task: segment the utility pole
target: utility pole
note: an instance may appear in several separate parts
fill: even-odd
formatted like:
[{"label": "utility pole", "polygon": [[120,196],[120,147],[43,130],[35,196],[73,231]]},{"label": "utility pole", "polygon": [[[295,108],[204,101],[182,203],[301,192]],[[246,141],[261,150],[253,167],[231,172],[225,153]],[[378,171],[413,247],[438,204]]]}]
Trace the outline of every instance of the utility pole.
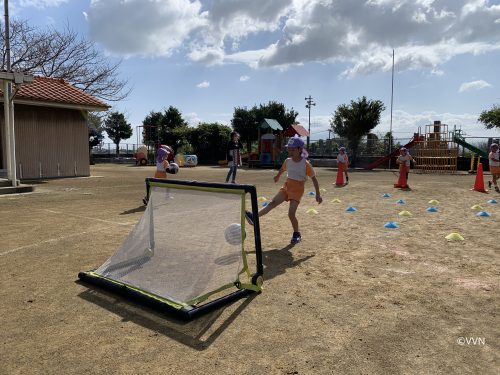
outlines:
[{"label": "utility pole", "polygon": [[[389,156],[392,152],[392,138],[393,140],[392,134],[393,114],[393,101],[394,81],[394,50],[393,48],[392,55],[392,70],[391,91],[391,103],[390,124],[390,130],[389,135],[390,133],[389,142]],[[391,169],[391,157],[389,157],[389,169]]]},{"label": "utility pole", "polygon": [[310,94],[308,98],[307,96],[305,99],[307,104],[306,103],[306,108],[308,108],[309,115],[308,120],[308,130],[309,134],[307,137],[307,149],[309,149],[310,141],[310,134],[311,116],[311,106],[315,106],[316,104],[313,100],[313,99]]}]

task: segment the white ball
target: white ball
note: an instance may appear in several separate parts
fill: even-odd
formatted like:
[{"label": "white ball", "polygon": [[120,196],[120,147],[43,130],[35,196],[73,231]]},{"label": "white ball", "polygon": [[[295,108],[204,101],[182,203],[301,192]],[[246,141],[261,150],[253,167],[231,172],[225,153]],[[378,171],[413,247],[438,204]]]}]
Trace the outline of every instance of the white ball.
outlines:
[{"label": "white ball", "polygon": [[175,163],[171,162],[170,164],[169,162],[169,173],[173,174],[177,174],[179,171],[179,165]]},{"label": "white ball", "polygon": [[[240,224],[234,223],[227,226],[224,232],[225,238],[225,239],[229,244],[234,245],[238,245],[242,243],[242,229]],[[243,239],[245,238],[245,234],[243,234]]]}]

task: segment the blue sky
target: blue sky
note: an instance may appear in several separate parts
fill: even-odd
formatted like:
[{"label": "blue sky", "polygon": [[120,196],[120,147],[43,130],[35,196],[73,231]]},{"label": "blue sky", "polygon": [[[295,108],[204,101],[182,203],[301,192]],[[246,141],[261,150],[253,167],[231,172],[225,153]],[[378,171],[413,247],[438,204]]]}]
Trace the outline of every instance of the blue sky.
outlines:
[{"label": "blue sky", "polygon": [[[384,101],[386,108],[374,133],[384,134],[390,129],[392,50],[395,51],[394,101],[392,127],[396,138],[405,138],[436,120],[460,128],[469,136],[500,136],[498,130],[487,130],[477,120],[480,112],[500,103],[500,0],[216,0],[10,0],[10,17],[24,19],[39,27],[71,28],[96,43],[111,60],[122,59],[120,75],[129,81],[132,92],[126,100],[113,104],[113,109],[124,113],[135,130],[150,111],[161,111],[171,105],[178,108],[192,127],[201,122],[229,123],[235,107],[250,107],[275,100],[299,112],[298,121],[308,128],[308,118],[305,97],[311,95],[316,104],[311,111],[311,139],[327,138],[330,118],[338,106],[363,96]],[[126,143],[136,143],[136,134]]]}]

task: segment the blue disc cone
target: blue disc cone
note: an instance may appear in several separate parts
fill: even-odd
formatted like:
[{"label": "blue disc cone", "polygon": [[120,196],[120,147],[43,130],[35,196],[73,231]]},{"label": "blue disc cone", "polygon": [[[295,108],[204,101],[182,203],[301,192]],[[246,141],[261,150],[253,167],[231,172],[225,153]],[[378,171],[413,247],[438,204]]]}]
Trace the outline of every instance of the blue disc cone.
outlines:
[{"label": "blue disc cone", "polygon": [[400,200],[396,201],[396,203],[401,204],[405,204],[406,202],[402,199],[398,199]]},{"label": "blue disc cone", "polygon": [[357,209],[351,206],[350,206],[344,211],[353,212],[357,211]]},{"label": "blue disc cone", "polygon": [[317,194],[315,192],[311,191],[307,193],[309,194],[307,195],[311,196],[315,196]]},{"label": "blue disc cone", "polygon": [[488,217],[492,216],[487,212],[485,211],[481,211],[477,213],[476,216],[483,217]]},{"label": "blue disc cone", "polygon": [[394,229],[399,228],[399,225],[397,223],[390,221],[388,223],[387,221],[384,225],[385,228]]},{"label": "blue disc cone", "polygon": [[494,199],[490,199],[492,200],[488,200],[487,203],[492,204],[497,204],[498,202]]},{"label": "blue disc cone", "polygon": [[382,196],[382,197],[387,198],[391,197],[393,195],[386,193],[385,192]]},{"label": "blue disc cone", "polygon": [[263,202],[262,205],[264,207],[265,207],[270,203],[268,202]]},{"label": "blue disc cone", "polygon": [[426,209],[426,211],[431,212],[436,212],[439,210],[435,207],[430,207]]}]

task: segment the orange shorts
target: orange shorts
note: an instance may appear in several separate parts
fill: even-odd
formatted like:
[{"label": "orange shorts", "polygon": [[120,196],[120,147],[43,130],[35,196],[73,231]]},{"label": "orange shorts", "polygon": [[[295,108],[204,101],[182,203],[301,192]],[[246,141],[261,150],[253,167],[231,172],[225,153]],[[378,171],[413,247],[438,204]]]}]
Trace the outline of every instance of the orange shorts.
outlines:
[{"label": "orange shorts", "polygon": [[159,178],[166,179],[167,177],[166,172],[160,171],[156,171],[154,177],[155,178]]},{"label": "orange shorts", "polygon": [[493,174],[500,174],[500,166],[490,166],[490,172]]},{"label": "orange shorts", "polygon": [[286,179],[285,183],[279,190],[285,194],[285,200],[287,201],[292,200],[296,201],[300,203],[302,197],[304,192],[305,186],[305,181],[301,181],[290,179]]}]

